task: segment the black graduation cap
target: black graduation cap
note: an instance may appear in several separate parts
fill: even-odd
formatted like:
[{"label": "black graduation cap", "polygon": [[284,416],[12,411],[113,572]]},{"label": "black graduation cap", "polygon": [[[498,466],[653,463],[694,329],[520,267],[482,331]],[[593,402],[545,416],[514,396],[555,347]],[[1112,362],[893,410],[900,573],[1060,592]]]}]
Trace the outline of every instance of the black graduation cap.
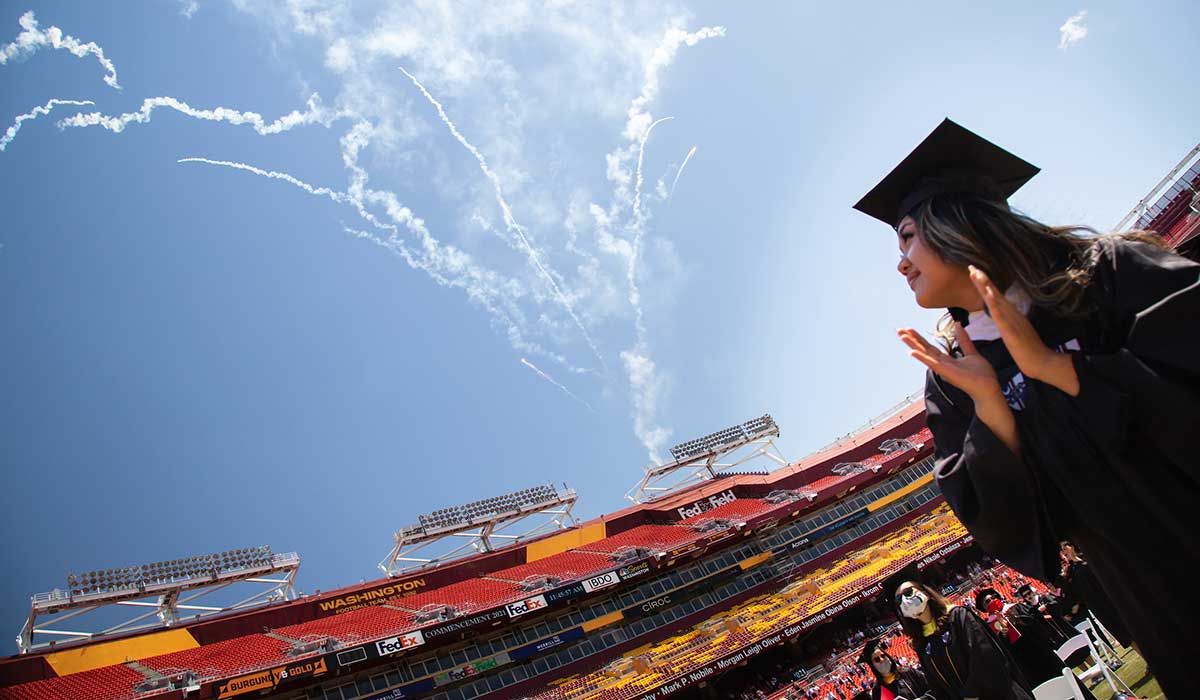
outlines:
[{"label": "black graduation cap", "polygon": [[989,596],[993,596],[1002,599],[1003,597],[996,589],[989,587],[985,587],[977,590],[975,596],[975,609],[981,612],[986,612],[985,599]]},{"label": "black graduation cap", "polygon": [[951,193],[972,193],[1002,203],[1041,170],[947,118],[943,121],[883,179],[855,204],[854,208],[893,227],[919,204],[933,195]]},{"label": "black graduation cap", "polygon": [[877,637],[867,641],[857,661],[858,663],[870,666],[871,662],[871,658],[876,649],[877,649],[883,637]]},{"label": "black graduation cap", "polygon": [[878,596],[877,601],[885,605],[899,616],[899,609],[895,599],[896,589],[903,583],[907,581],[925,584],[925,580],[918,568],[915,560],[904,567],[885,578],[881,585],[881,590]]}]

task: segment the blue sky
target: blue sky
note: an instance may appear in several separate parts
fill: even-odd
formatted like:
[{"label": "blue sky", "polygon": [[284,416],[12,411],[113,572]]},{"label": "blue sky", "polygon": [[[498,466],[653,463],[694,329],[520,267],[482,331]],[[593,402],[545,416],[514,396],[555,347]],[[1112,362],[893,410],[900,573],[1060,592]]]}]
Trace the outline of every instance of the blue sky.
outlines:
[{"label": "blue sky", "polygon": [[[899,326],[930,327],[938,314],[916,308],[899,275],[891,232],[849,206],[946,115],[1044,168],[1013,203],[1047,222],[1112,226],[1197,140],[1198,97],[1185,67],[1197,64],[1200,11],[1194,3],[839,4],[573,3],[164,2],[142,4],[0,3],[0,130],[52,99],[84,101],[26,119],[0,155],[0,321],[5,329],[0,350],[0,521],[7,540],[0,604],[15,635],[31,593],[62,585],[65,573],[261,544],[303,555],[302,590],[372,578],[393,531],[431,509],[551,480],[579,489],[583,517],[615,510],[649,458],[675,443],[769,411],[782,426],[781,450],[796,460],[919,389],[922,373],[893,335]],[[257,171],[179,159],[241,163]]]}]

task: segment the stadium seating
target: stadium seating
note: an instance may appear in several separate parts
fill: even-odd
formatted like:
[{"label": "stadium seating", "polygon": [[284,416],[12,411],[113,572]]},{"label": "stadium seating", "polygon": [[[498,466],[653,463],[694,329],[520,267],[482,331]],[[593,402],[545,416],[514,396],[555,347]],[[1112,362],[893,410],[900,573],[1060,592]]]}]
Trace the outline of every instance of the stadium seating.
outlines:
[{"label": "stadium seating", "polygon": [[[294,643],[307,643],[332,638],[345,645],[381,638],[416,628],[415,615],[435,606],[451,606],[463,615],[527,597],[532,593],[520,585],[534,577],[544,576],[567,580],[579,579],[615,566],[614,553],[633,548],[665,551],[682,548],[707,536],[693,528],[708,520],[748,520],[782,507],[759,498],[740,498],[673,525],[641,525],[577,548],[393,601],[270,631],[221,641],[196,648],[139,660],[150,673],[172,674],[190,670],[205,679],[223,678],[266,668],[283,661]],[[653,678],[676,671],[686,658],[688,665],[701,664],[724,653],[728,645],[751,641],[775,624],[780,615],[802,615],[806,613],[774,598],[762,598],[738,608],[737,631],[723,630],[716,634],[696,631],[672,640],[676,647],[652,649],[649,666],[654,671],[634,681],[590,674],[560,684],[564,697],[591,696],[601,688],[613,687],[607,698],[629,698],[654,684]],[[120,664],[48,680],[0,688],[0,699],[33,700],[86,697],[119,700],[135,697],[133,688],[147,677],[134,667]],[[819,596],[807,600],[807,608],[819,608],[845,590],[878,573],[879,566],[865,559],[841,562],[818,575]],[[835,492],[854,475],[827,475],[806,487],[824,494]],[[954,538],[954,534],[924,534],[922,545],[933,548]],[[885,464],[908,450],[888,455],[880,453],[863,460],[869,464]],[[929,440],[927,428],[907,438],[916,445]],[[78,692],[83,686],[90,690],[86,696]]]},{"label": "stadium seating", "polygon": [[564,580],[574,580],[614,567],[614,560],[608,555],[576,551],[566,551],[535,562],[512,567],[491,573],[487,578],[515,583],[519,583],[531,576],[556,576]]},{"label": "stadium seating", "polygon": [[679,547],[699,539],[701,535],[688,528],[674,525],[642,525],[584,546],[576,551],[609,554],[626,547],[643,547],[654,550],[667,550]]},{"label": "stadium seating", "polygon": [[624,658],[642,657],[647,661],[647,671],[630,676],[612,676],[603,672],[593,672],[557,685],[533,696],[538,700],[630,700],[675,677],[709,663],[825,609],[898,570],[909,562],[965,535],[965,531],[944,505],[933,512],[881,538],[826,568],[810,572],[799,583],[813,584],[818,593],[795,596],[769,594],[755,597],[659,642],[625,653]]},{"label": "stadium seating", "polygon": [[122,664],[111,666],[83,673],[18,685],[0,689],[0,697],[13,700],[80,700],[84,698],[91,700],[122,700],[133,697],[133,688],[147,679],[143,674]]},{"label": "stadium seating", "polygon": [[289,642],[262,634],[256,634],[144,659],[139,663],[164,675],[187,671],[193,671],[202,678],[208,679],[229,677],[270,666],[288,660],[287,651],[292,647]]},{"label": "stadium seating", "polygon": [[330,637],[347,644],[390,636],[412,628],[413,616],[407,612],[388,605],[368,607],[333,616],[284,627],[274,630],[277,634],[302,642],[312,641]]},{"label": "stadium seating", "polygon": [[762,499],[746,498],[735,500],[681,521],[684,524],[693,524],[708,520],[726,519],[737,520],[746,520],[779,507],[779,505],[768,502]]},{"label": "stadium seating", "polygon": [[528,594],[515,584],[505,581],[478,578],[464,580],[450,585],[393,601],[394,605],[415,613],[430,605],[447,605],[452,606],[462,613],[485,609],[506,602],[510,602],[524,597]]}]

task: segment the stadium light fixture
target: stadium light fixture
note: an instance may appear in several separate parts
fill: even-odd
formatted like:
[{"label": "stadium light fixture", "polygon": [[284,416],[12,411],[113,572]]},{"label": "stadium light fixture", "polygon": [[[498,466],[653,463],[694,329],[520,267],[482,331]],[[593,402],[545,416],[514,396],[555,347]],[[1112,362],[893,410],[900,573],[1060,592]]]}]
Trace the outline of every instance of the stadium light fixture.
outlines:
[{"label": "stadium light fixture", "polygon": [[[392,576],[468,554],[494,550],[497,541],[513,544],[556,529],[564,529],[575,524],[571,511],[577,499],[575,491],[564,486],[560,489],[552,484],[544,484],[418,515],[417,524],[404,527],[393,535],[394,545],[390,553],[379,565],[380,569]],[[518,522],[544,515],[542,523],[533,529],[515,534],[510,532]],[[454,547],[439,547],[438,542],[446,543],[448,537],[466,538],[468,542]],[[436,549],[447,549],[443,553],[433,554]]]},{"label": "stadium light fixture", "polygon": [[672,462],[652,465],[645,468],[641,481],[626,494],[627,498],[636,503],[643,503],[706,480],[714,479],[720,474],[744,465],[762,456],[774,463],[771,468],[788,465],[771,439],[780,436],[779,427],[768,413],[756,418],[671,447]]},{"label": "stadium light fixture", "polygon": [[[277,600],[295,598],[294,581],[300,561],[296,553],[274,554],[268,545],[156,562],[141,565],[67,573],[65,590],[57,589],[32,596],[29,615],[16,642],[21,653],[46,646],[88,640],[101,636],[173,624],[186,617],[197,617],[265,604]],[[58,629],[59,623],[102,609],[115,609],[131,606],[138,611],[131,619],[93,631],[80,628],[97,626],[72,623],[73,630]],[[261,592],[229,605],[199,605],[190,602],[236,583],[265,588]],[[282,574],[281,578],[268,578],[273,574]],[[47,636],[55,641],[42,642]]]}]

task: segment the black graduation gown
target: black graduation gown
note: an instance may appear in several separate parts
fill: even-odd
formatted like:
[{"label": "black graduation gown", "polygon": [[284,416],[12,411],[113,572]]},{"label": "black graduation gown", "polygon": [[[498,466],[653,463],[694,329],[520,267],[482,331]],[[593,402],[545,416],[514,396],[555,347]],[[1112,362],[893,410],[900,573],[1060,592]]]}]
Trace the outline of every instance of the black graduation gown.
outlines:
[{"label": "black graduation gown", "polygon": [[[1045,614],[1049,616],[1048,622],[1055,633],[1054,637],[1058,642],[1058,646],[1070,639],[1078,634],[1074,628],[1063,616],[1061,599],[1047,593],[1038,596],[1036,605],[1029,606],[1034,612],[1041,612],[1037,609],[1039,605],[1045,607]],[[1028,605],[1022,601],[1021,605]]]},{"label": "black graduation gown", "polygon": [[900,668],[894,676],[892,683],[886,685],[876,673],[876,684],[871,690],[870,696],[871,700],[881,700],[882,692],[881,688],[885,687],[896,696],[906,698],[906,700],[916,700],[930,690],[928,683],[924,675],[918,668]]},{"label": "black graduation gown", "polygon": [[[1127,647],[1132,643],[1132,637],[1118,607],[1096,580],[1086,562],[1078,561],[1071,564],[1067,572],[1065,584],[1073,599],[1073,605],[1078,604],[1080,609],[1071,616],[1071,621],[1076,624],[1086,618],[1089,613],[1096,617],[1120,644]],[[1097,634],[1111,645],[1111,641],[1098,629]]]},{"label": "black graduation gown", "polygon": [[956,514],[986,552],[1026,574],[1048,582],[1058,567],[1058,539],[1070,539],[1082,550],[1100,584],[1116,606],[1166,694],[1173,698],[1200,697],[1200,681],[1190,654],[1180,654],[1179,641],[1194,638],[1200,619],[1191,584],[1200,564],[1200,527],[1195,519],[1200,498],[1200,324],[1200,265],[1147,244],[1102,238],[1088,297],[1094,313],[1079,321],[1065,321],[1034,308],[1029,319],[1048,346],[1070,350],[1081,388],[1076,398],[1021,375],[1000,340],[975,344],[996,370],[1017,423],[1021,446],[1019,459],[974,415],[973,404],[963,392],[928,373],[926,391],[927,422],[935,438],[937,482]]},{"label": "black graduation gown", "polygon": [[981,700],[1032,700],[1032,695],[1021,673],[998,641],[974,613],[961,606],[950,609],[945,625],[933,635],[923,640],[914,640],[914,646],[932,693],[939,700],[961,700],[965,698],[977,698]]}]

